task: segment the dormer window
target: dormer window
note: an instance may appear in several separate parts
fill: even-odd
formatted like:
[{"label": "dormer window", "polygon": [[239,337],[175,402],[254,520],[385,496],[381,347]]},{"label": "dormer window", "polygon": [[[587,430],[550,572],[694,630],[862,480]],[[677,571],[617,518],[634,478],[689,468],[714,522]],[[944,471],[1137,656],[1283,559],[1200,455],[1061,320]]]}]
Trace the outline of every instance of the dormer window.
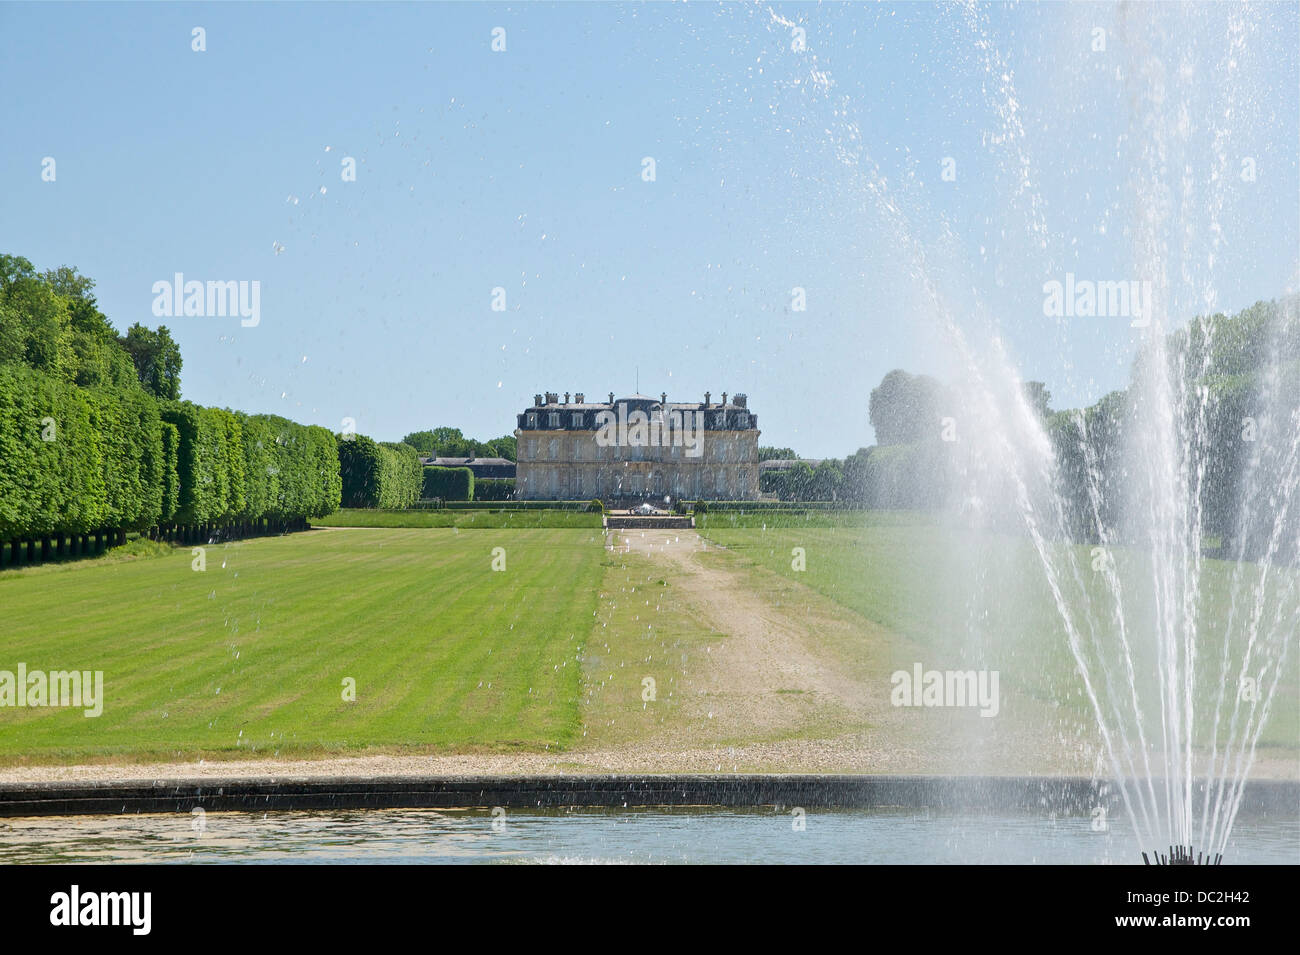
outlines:
[{"label": "dormer window", "polygon": [[715,416],[715,427],[719,429],[724,429],[726,426],[726,412],[717,412]]},{"label": "dormer window", "polygon": [[740,412],[737,416],[737,427],[740,429],[749,429],[749,416],[747,412]]},{"label": "dormer window", "polygon": [[571,427],[575,429],[582,429],[584,425],[584,415],[581,413],[573,413],[571,417]]},{"label": "dormer window", "polygon": [[538,415],[534,412],[528,412],[526,415],[526,424],[527,428],[534,429],[537,427],[538,421]]},{"label": "dormer window", "polygon": [[552,428],[560,428],[561,415],[557,412],[553,412],[548,414],[548,426]]}]

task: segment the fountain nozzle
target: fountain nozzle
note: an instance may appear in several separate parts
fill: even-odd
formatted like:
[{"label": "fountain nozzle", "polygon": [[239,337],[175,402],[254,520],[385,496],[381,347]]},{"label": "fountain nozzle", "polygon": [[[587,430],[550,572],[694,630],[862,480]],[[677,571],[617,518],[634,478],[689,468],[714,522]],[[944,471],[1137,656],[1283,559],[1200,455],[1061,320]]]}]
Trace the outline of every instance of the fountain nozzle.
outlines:
[{"label": "fountain nozzle", "polygon": [[1183,866],[1206,865],[1221,865],[1222,853],[1215,854],[1212,858],[1201,853],[1194,853],[1193,846],[1171,845],[1167,854],[1153,853],[1154,861],[1148,858],[1147,852],[1142,852],[1143,861],[1145,865],[1174,865]]}]

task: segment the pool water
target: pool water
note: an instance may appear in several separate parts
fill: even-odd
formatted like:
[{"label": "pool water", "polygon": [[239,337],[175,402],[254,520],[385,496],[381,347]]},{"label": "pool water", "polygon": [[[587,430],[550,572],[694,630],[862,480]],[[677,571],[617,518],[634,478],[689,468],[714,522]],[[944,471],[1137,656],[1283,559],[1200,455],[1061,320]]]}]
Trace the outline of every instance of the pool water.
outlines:
[{"label": "pool water", "polygon": [[[1043,817],[1012,813],[944,814],[913,810],[882,811],[735,809],[657,809],[499,810],[373,810],[240,812],[0,818],[0,863],[102,863],[106,862],[315,864],[320,863],[709,863],[1140,864],[1139,847],[1122,819],[1100,826],[1089,817]],[[1224,863],[1300,863],[1300,820],[1241,818],[1234,832]]]}]

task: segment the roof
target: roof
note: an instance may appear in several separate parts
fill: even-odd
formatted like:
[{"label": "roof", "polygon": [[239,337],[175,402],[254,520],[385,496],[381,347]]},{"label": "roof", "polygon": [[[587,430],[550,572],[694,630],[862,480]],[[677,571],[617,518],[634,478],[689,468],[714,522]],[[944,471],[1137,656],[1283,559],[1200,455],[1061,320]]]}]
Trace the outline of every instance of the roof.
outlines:
[{"label": "roof", "polygon": [[460,466],[473,465],[496,466],[514,466],[516,462],[500,457],[477,457],[473,458],[459,457],[420,457],[421,462],[435,466]]},{"label": "roof", "polygon": [[759,462],[759,470],[789,470],[800,464],[805,464],[814,469],[820,465],[823,459],[770,459]]}]

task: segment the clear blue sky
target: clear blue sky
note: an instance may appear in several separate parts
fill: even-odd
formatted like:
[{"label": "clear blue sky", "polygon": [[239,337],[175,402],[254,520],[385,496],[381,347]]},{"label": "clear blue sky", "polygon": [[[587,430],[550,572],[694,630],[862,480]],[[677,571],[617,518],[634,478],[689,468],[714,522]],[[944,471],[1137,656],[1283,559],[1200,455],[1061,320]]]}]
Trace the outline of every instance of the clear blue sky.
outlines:
[{"label": "clear blue sky", "polygon": [[[1106,4],[1024,6],[727,4],[0,4],[0,250],[26,255],[40,268],[70,263],[97,280],[100,305],[117,326],[154,324],[152,283],[172,278],[261,281],[262,324],[198,317],[165,320],[184,351],[183,395],[197,402],[279,414],[337,429],[345,416],[380,440],[444,424],[482,439],[508,432],[535,391],[630,392],[635,388],[680,399],[747,391],[768,442],[811,456],[843,455],[872,442],[866,397],[891,367],[943,374],[945,361],[906,249],[915,241],[952,309],[973,333],[994,316],[1025,377],[1047,380],[1058,408],[1086,403],[1125,383],[1137,336],[1123,319],[1045,319],[1041,284],[1068,271],[1096,280],[1138,277],[1132,230],[1157,192],[1134,182],[1154,142],[1166,151],[1156,179],[1172,188],[1164,224],[1174,317],[1184,320],[1213,293],[1224,311],[1296,290],[1300,236],[1298,21],[1294,3],[1253,11],[1234,51],[1228,5],[1120,9]],[[1153,90],[1159,62],[1165,100],[1145,103],[1133,91]],[[358,160],[357,182],[340,181],[342,157]],[[490,310],[492,287],[507,289],[507,312]],[[791,50],[791,24],[807,30],[807,50]],[[1240,182],[1241,158],[1256,160],[1256,182]],[[807,289],[807,312],[791,311],[793,287]],[[205,28],[207,52],[191,51],[192,27]],[[495,26],[506,28],[506,52],[489,49]],[[656,159],[657,181],[641,181],[644,156]],[[57,160],[56,182],[40,179],[45,156]],[[1107,50],[1089,49],[1096,26],[1107,30]],[[939,178],[945,156],[956,160],[956,181]]]}]

